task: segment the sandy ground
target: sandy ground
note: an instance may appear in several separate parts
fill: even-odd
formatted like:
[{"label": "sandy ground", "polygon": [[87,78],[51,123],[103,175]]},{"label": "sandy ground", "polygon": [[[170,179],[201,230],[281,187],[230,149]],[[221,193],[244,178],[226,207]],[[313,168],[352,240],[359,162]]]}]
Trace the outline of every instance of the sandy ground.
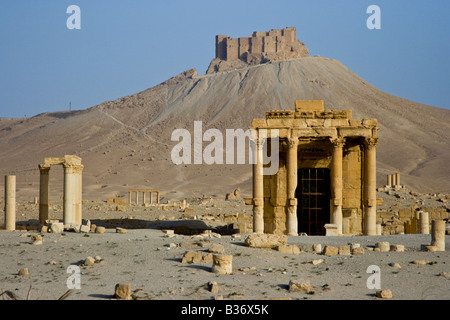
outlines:
[{"label": "sandy ground", "polygon": [[[432,235],[409,235],[333,237],[311,236],[288,237],[288,244],[297,244],[302,251],[299,255],[281,253],[273,249],[261,249],[245,247],[244,241],[248,234],[225,235],[176,235],[169,237],[157,228],[157,224],[177,221],[182,214],[177,210],[162,211],[154,208],[130,207],[126,213],[96,208],[91,204],[86,204],[84,216],[92,221],[109,226],[105,234],[65,232],[61,234],[44,233],[43,245],[31,245],[31,237],[38,231],[0,231],[0,291],[9,290],[22,299],[56,300],[68,290],[67,281],[72,274],[66,271],[72,264],[80,268],[81,289],[75,289],[67,300],[104,300],[113,298],[115,284],[120,283],[130,283],[134,299],[176,300],[209,300],[222,297],[226,300],[280,299],[308,300],[379,300],[375,296],[376,289],[368,289],[367,281],[372,274],[367,272],[368,266],[375,265],[380,268],[381,289],[390,289],[395,300],[426,299],[450,299],[450,252],[450,236],[446,236],[446,252],[424,252],[420,249],[422,244],[430,244]],[[197,251],[206,255],[210,246],[215,243],[223,245],[226,253],[233,256],[233,275],[219,275],[211,272],[212,263],[200,263],[185,264],[180,261],[186,251]],[[336,256],[328,257],[312,252],[312,245],[317,243],[336,246],[358,243],[367,250],[364,255]],[[228,202],[227,208],[219,203],[209,208],[223,212],[227,211],[250,213],[251,207],[238,202]],[[370,250],[380,241],[405,245],[405,252],[376,252]],[[293,293],[288,290],[290,280],[308,280],[314,289],[308,293]],[[19,206],[19,216],[28,223],[37,217],[37,208],[28,203],[26,210]],[[88,256],[101,256],[101,261],[91,266],[81,265]],[[117,234],[111,221],[117,221],[117,225],[128,226],[126,234]],[[218,282],[219,292],[213,294],[207,284],[212,281]],[[18,276],[18,270],[28,267],[30,275]],[[430,262],[424,265],[412,264],[413,260],[425,260]],[[324,263],[313,265],[312,260],[325,259]],[[391,267],[391,263],[398,263],[402,268]],[[174,220],[158,221],[163,216]],[[110,224],[104,223],[108,217]],[[143,227],[143,221],[148,223]]]}]

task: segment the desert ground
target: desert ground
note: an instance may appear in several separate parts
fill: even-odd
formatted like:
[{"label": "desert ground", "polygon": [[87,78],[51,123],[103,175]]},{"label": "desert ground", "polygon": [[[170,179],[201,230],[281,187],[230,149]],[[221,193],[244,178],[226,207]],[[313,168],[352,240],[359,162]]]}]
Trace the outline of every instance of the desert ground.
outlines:
[{"label": "desert ground", "polygon": [[[372,274],[368,266],[379,266],[380,289],[391,289],[393,300],[450,299],[450,236],[446,235],[446,252],[423,252],[421,246],[430,244],[432,235],[406,234],[371,236],[288,236],[288,245],[298,245],[300,254],[291,254],[268,248],[253,248],[245,245],[245,240],[251,233],[233,233],[226,230],[224,217],[235,214],[251,216],[252,207],[239,200],[226,201],[218,198],[200,197],[186,199],[191,211],[181,210],[175,206],[146,206],[126,204],[120,207],[102,200],[83,201],[83,218],[98,226],[106,227],[106,233],[79,233],[68,231],[61,233],[42,233],[37,230],[38,205],[30,201],[17,203],[17,225],[19,230],[12,232],[0,231],[0,291],[3,299],[56,300],[68,291],[69,266],[78,266],[80,271],[80,288],[71,291],[66,300],[114,300],[115,284],[129,284],[131,288],[131,299],[156,300],[254,300],[277,299],[308,300],[382,300],[376,296],[377,288],[368,288],[367,283]],[[212,262],[206,258],[200,262],[183,263],[182,259],[186,251],[199,252],[204,258],[217,243],[223,246],[224,254],[232,255],[232,274],[217,274],[212,272]],[[428,205],[443,205],[434,195],[417,195],[408,197],[409,192],[399,191],[394,194],[386,192],[378,192],[378,196],[383,198],[384,207],[400,204],[406,205],[423,196]],[[364,254],[327,256],[313,251],[313,244],[337,247],[356,243],[365,248]],[[404,245],[404,252],[379,252],[374,248],[378,242]],[[288,285],[291,281],[310,282],[311,288],[306,292],[291,292]],[[61,204],[54,200],[50,214],[51,219],[62,219]],[[37,234],[43,235],[42,245],[32,245],[31,237]],[[85,261],[90,256],[97,260],[92,266],[86,266]],[[28,268],[29,275],[19,275],[19,269]],[[117,226],[126,229],[126,234],[116,233]],[[211,290],[211,282],[217,283],[217,290]],[[163,230],[175,230],[174,235]]]}]

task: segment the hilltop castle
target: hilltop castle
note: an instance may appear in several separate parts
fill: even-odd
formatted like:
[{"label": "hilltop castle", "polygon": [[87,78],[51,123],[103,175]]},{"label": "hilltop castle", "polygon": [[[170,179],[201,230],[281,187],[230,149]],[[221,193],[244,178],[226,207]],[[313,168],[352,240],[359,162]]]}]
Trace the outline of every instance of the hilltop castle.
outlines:
[{"label": "hilltop castle", "polygon": [[215,47],[216,51],[216,57],[211,63],[208,69],[207,73],[222,72],[240,68],[246,65],[255,65],[272,61],[285,60],[310,56],[305,44],[296,39],[296,27],[288,27],[283,29],[274,29],[267,32],[263,31],[256,31],[249,37],[234,38],[224,35],[217,35]]}]

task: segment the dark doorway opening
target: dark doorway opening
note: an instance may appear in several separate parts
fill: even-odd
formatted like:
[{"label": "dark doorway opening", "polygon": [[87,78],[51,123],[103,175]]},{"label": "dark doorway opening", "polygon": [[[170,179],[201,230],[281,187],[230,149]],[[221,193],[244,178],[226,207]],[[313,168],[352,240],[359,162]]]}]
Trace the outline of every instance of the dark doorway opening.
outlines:
[{"label": "dark doorway opening", "polygon": [[298,201],[297,213],[298,221],[298,231],[299,233],[303,232],[309,235],[325,235],[325,230],[324,226],[330,222],[330,169],[322,168],[316,169],[314,168],[298,169],[298,184],[296,194]]}]

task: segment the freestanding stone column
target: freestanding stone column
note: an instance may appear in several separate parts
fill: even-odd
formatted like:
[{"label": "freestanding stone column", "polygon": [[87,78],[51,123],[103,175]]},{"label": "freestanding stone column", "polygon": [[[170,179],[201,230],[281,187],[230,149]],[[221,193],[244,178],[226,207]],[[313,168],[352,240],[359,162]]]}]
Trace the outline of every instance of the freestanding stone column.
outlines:
[{"label": "freestanding stone column", "polygon": [[16,223],[16,175],[6,175],[5,178],[5,230],[10,231],[14,231]]},{"label": "freestanding stone column", "polygon": [[288,139],[287,162],[286,164],[287,168],[287,197],[288,201],[287,214],[286,224],[287,228],[287,235],[292,236],[298,236],[297,206],[296,190],[298,181],[297,172],[297,166],[298,156],[297,152],[298,146],[298,139]]},{"label": "freestanding stone column", "polygon": [[40,224],[44,225],[46,220],[48,220],[49,216],[49,176],[50,166],[39,165],[40,174],[40,178],[39,201],[39,220]]},{"label": "freestanding stone column", "polygon": [[365,140],[364,151],[364,161],[365,163],[364,168],[365,172],[364,183],[364,199],[365,197],[364,209],[365,213],[364,218],[364,235],[376,235],[376,167],[376,147],[378,142],[378,138],[369,138]]},{"label": "freestanding stone column", "polygon": [[345,139],[343,138],[330,139],[333,144],[332,158],[331,171],[331,195],[332,201],[331,224],[337,224],[337,234],[340,235],[342,234],[342,224],[343,220],[342,213],[342,202],[343,180],[342,168],[343,152],[343,147],[345,143]]},{"label": "freestanding stone column", "polygon": [[63,215],[64,225],[82,225],[81,200],[81,174],[83,166],[81,165],[64,164],[64,196]]},{"label": "freestanding stone column", "polygon": [[429,213],[427,212],[421,211],[419,212],[420,226],[420,233],[423,234],[429,234]]},{"label": "freestanding stone column", "polygon": [[400,173],[396,173],[395,176],[396,184],[394,185],[398,186],[401,186],[400,179]]},{"label": "freestanding stone column", "polygon": [[387,187],[391,187],[392,185],[392,176],[393,175],[389,174],[387,176]]},{"label": "freestanding stone column", "polygon": [[259,139],[255,141],[256,147],[256,164],[253,165],[253,228],[255,233],[264,233],[264,205],[263,172],[263,141]]},{"label": "freestanding stone column", "polygon": [[445,251],[445,221],[443,220],[433,220],[432,223],[432,239],[431,246],[435,246],[436,247],[436,251]]}]

